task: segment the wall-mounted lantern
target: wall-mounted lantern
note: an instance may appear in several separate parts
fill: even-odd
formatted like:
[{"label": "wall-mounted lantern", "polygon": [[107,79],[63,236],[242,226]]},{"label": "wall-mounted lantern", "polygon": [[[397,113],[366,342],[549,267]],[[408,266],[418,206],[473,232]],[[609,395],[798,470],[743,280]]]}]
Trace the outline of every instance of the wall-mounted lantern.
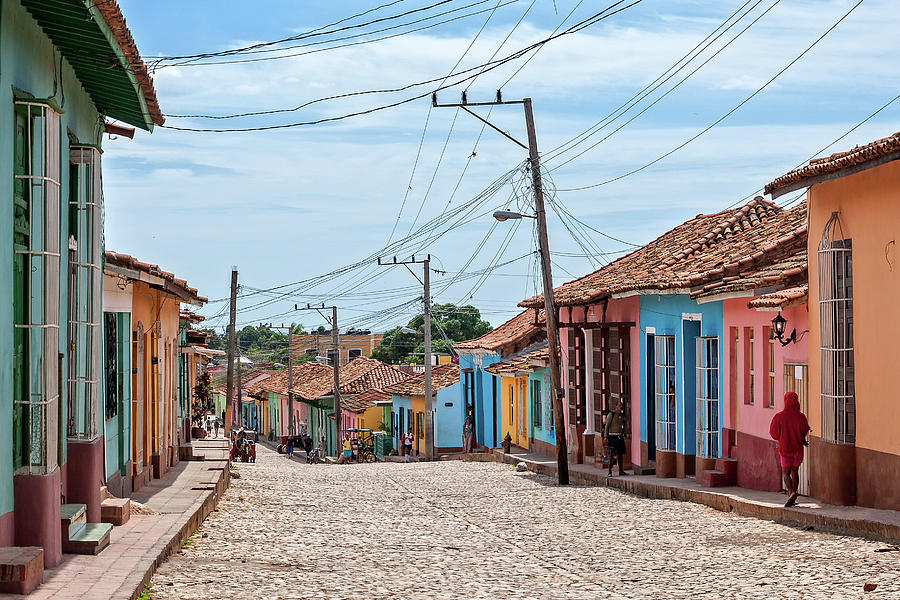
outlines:
[{"label": "wall-mounted lantern", "polygon": [[772,323],[774,331],[774,337],[780,342],[782,346],[786,346],[791,343],[796,343],[796,329],[793,329],[789,337],[785,340],[784,336],[787,322],[779,311],[776,317],[772,319]]}]

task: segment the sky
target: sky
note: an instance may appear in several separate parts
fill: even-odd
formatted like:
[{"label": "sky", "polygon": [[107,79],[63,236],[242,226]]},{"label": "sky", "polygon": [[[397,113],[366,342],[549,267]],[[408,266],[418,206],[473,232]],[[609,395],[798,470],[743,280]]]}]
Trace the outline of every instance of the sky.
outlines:
[{"label": "sky", "polygon": [[[151,67],[166,126],[103,142],[106,249],[127,253],[178,274],[211,300],[201,311],[213,327],[225,326],[231,267],[239,270],[238,325],[297,322],[313,328],[325,322],[316,311],[294,310],[309,303],[339,306],[339,326],[384,330],[406,322],[420,310],[422,265],[379,267],[376,256],[430,258],[433,302],[475,305],[495,327],[518,313],[517,303],[540,289],[533,220],[494,222],[493,209],[533,211],[525,150],[462,110],[431,107],[430,92],[464,70],[477,78],[439,92],[439,103],[456,103],[465,88],[469,102],[492,100],[500,87],[505,101],[531,97],[546,189],[553,276],[556,285],[590,272],[695,215],[720,211],[760,194],[765,184],[815,156],[844,150],[896,132],[900,99],[871,116],[900,93],[899,12],[891,0],[865,0],[807,53],[802,54],[859,0],[645,0],[567,35],[484,73],[479,65],[511,55],[602,11],[614,0],[384,0],[377,2],[118,0],[142,54]],[[524,144],[527,140],[521,104],[472,109]],[[194,60],[159,59],[222,51],[305,34],[305,39],[257,48],[276,51]],[[227,119],[199,118],[297,107],[312,100],[363,91],[393,89],[428,80],[437,81],[396,92],[361,94],[319,102],[288,112]],[[260,128],[335,118],[420,96],[425,97],[363,115],[312,125],[220,133],[176,130]]]}]

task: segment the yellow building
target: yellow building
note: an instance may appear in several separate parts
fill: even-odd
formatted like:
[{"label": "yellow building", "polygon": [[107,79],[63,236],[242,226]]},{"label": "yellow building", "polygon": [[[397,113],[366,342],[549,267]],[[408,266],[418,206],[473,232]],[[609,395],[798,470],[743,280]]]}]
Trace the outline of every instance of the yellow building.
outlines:
[{"label": "yellow building", "polygon": [[[380,344],[383,337],[382,333],[358,332],[352,331],[339,335],[340,364],[344,365],[355,358],[362,357],[369,357],[376,346]],[[332,338],[330,330],[322,333],[291,335],[291,345],[295,359],[305,355],[332,357],[332,347]]]},{"label": "yellow building", "polygon": [[533,431],[529,413],[530,407],[534,402],[534,398],[530,396],[529,378],[534,370],[545,368],[548,350],[544,347],[485,367],[486,371],[498,377],[501,395],[501,434],[504,439],[508,432],[514,446],[530,451],[534,450]]}]

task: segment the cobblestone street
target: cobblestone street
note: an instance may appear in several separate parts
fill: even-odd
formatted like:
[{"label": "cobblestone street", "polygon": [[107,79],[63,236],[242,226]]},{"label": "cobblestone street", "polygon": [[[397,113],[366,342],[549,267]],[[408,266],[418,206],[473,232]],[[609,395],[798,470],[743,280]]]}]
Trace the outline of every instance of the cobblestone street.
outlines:
[{"label": "cobblestone street", "polygon": [[[874,552],[886,544],[802,530],[736,516],[689,503],[643,499],[605,488],[575,487],[560,490],[550,479],[497,463],[457,462],[331,466],[293,462],[260,445],[257,464],[238,464],[239,478],[183,552],[163,564],[152,581],[152,597],[171,600],[208,599],[383,598],[518,598],[895,598],[900,597],[900,552]],[[866,581],[879,585],[874,592],[862,592]]]}]

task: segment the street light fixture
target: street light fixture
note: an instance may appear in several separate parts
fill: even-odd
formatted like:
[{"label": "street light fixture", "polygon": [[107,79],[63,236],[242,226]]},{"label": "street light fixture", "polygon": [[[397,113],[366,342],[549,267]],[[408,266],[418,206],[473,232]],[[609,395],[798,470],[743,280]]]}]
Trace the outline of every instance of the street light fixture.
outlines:
[{"label": "street light fixture", "polygon": [[400,328],[400,332],[406,334],[415,334],[418,332],[412,328],[406,327],[405,326]]},{"label": "street light fixture", "polygon": [[511,219],[518,220],[516,219],[528,218],[537,219],[537,217],[533,215],[524,214],[512,211],[498,210],[493,213],[493,216],[497,221],[502,222]]},{"label": "street light fixture", "polygon": [[774,331],[774,337],[780,342],[782,346],[786,346],[797,341],[796,334],[796,328],[792,331],[789,337],[785,340],[784,335],[785,334],[787,321],[781,314],[780,310],[776,317],[772,319],[772,323]]}]

